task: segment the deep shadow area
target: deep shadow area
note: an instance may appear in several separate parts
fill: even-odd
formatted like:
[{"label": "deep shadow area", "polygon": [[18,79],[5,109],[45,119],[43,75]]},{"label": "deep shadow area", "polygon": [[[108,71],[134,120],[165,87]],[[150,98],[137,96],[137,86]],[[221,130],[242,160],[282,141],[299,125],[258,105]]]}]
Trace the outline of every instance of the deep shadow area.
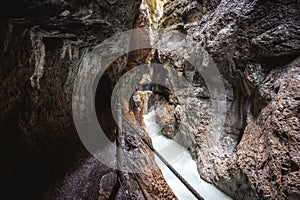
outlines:
[{"label": "deep shadow area", "polygon": [[112,84],[113,84],[108,75],[103,75],[100,79],[96,92],[95,99],[95,106],[98,119],[99,122],[101,127],[109,140],[112,142],[114,141],[114,136],[115,122],[113,118],[111,107],[111,98],[113,89]]},{"label": "deep shadow area", "polygon": [[[79,139],[75,131],[68,136],[60,138],[60,143],[53,146],[47,139],[42,137],[26,136],[22,135],[18,121],[15,115],[12,113],[5,118],[0,129],[1,135],[2,137],[0,142],[1,150],[1,169],[0,171],[1,175],[0,186],[3,196],[9,196],[9,199],[40,199],[45,191],[53,184],[67,173],[74,162],[79,159],[84,152],[84,148],[81,144]],[[44,132],[44,136],[48,134],[51,135],[54,133],[49,130],[49,132]]]}]

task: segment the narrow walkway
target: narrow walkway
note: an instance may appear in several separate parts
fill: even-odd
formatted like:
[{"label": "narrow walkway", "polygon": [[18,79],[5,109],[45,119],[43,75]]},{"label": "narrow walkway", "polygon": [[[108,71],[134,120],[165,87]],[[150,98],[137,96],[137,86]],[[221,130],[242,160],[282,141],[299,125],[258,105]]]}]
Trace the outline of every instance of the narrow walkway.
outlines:
[{"label": "narrow walkway", "polygon": [[[154,110],[145,115],[144,116],[145,126],[148,133],[152,140],[153,147],[176,169],[188,182],[205,200],[230,200],[232,199],[223,193],[211,184],[208,183],[201,179],[198,173],[197,168],[196,162],[192,158],[188,150],[174,141],[174,140],[169,139],[164,136],[159,134],[162,128],[156,122],[156,116]],[[179,200],[191,200],[196,199],[191,193],[176,177],[161,161],[157,156],[155,159],[162,172],[165,179]]]}]

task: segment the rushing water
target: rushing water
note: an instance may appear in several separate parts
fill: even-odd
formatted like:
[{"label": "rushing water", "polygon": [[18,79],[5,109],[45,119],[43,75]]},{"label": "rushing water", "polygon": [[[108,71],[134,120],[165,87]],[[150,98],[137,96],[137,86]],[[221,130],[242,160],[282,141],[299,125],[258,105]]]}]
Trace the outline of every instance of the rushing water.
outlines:
[{"label": "rushing water", "polygon": [[[208,183],[201,179],[198,173],[196,163],[192,158],[191,155],[187,149],[177,143],[173,140],[169,139],[164,136],[160,134],[161,128],[156,122],[156,118],[155,111],[153,110],[146,115],[144,115],[144,119],[146,130],[151,138],[152,139],[153,147],[169,162],[194,189],[206,200],[230,200],[231,198],[226,195],[219,190],[211,184]],[[161,161],[157,156],[155,159],[162,172],[165,179],[170,187],[178,198],[180,200],[191,200],[196,199],[193,195],[177,178]]]}]

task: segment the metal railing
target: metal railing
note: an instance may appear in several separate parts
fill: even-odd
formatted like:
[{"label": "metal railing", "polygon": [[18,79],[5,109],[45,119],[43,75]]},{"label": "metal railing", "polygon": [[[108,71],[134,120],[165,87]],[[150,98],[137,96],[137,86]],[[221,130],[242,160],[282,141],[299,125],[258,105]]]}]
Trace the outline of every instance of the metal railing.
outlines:
[{"label": "metal railing", "polygon": [[[134,130],[137,135],[149,148],[170,170],[185,186],[198,200],[204,200],[204,198],[186,181],[168,162],[159,152],[155,150],[151,144],[139,133],[139,130],[135,130],[137,129],[128,121],[126,117],[123,116],[121,112],[118,109],[117,114],[122,117],[120,118],[123,119],[121,123],[123,123],[123,120]],[[144,192],[135,174],[133,173],[134,178],[143,194],[144,198],[147,200],[146,194]],[[132,165],[131,168],[132,170]],[[118,139],[120,139],[119,137]],[[126,159],[128,159],[127,157]],[[119,142],[120,144],[120,141]]]}]

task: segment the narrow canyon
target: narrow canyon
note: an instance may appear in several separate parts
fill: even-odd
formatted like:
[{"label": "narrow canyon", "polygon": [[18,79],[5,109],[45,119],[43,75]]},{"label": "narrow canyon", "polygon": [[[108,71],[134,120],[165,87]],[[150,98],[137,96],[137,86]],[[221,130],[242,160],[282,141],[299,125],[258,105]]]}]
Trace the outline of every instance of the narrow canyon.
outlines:
[{"label": "narrow canyon", "polygon": [[237,200],[300,200],[300,0],[294,0],[12,0],[0,4],[0,24],[0,186],[3,199],[51,199],[64,200],[94,199],[101,200],[122,199]]}]

